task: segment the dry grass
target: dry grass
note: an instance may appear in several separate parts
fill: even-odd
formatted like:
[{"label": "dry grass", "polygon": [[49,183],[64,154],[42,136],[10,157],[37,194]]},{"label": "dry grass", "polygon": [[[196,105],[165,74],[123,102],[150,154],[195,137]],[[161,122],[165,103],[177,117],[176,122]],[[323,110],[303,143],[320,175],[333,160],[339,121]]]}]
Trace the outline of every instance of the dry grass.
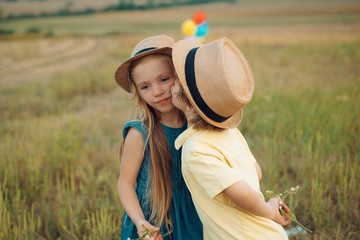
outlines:
[{"label": "dry grass", "polygon": [[[119,239],[122,210],[116,192],[116,184],[119,166],[118,156],[122,127],[133,115],[133,104],[114,82],[113,75],[116,67],[128,57],[135,43],[150,35],[163,33],[171,35],[177,40],[181,39],[180,25],[183,20],[190,17],[194,8],[186,8],[140,12],[100,14],[78,18],[42,19],[8,22],[7,26],[17,29],[24,29],[36,23],[39,27],[52,26],[56,35],[52,38],[20,36],[0,41],[0,226],[0,239]],[[262,190],[271,189],[277,191],[300,184],[300,193],[288,202],[300,222],[314,231],[314,235],[294,236],[290,239],[356,239],[360,236],[358,220],[360,216],[358,205],[360,197],[357,185],[359,181],[359,117],[360,49],[359,20],[341,21],[356,11],[347,5],[332,4],[329,8],[310,4],[313,8],[302,7],[295,15],[307,17],[319,14],[332,20],[307,22],[295,21],[294,12],[281,14],[276,21],[271,20],[279,9],[297,9],[300,5],[274,5],[268,10],[260,5],[249,5],[244,9],[225,4],[203,5],[209,16],[210,35],[205,39],[209,41],[225,36],[234,41],[250,62],[256,81],[254,98],[245,111],[244,119],[240,127],[263,170]],[[240,17],[234,22],[226,18],[228,11]],[[75,31],[82,32],[84,36],[72,36]],[[108,35],[115,28],[120,34]],[[340,13],[336,14],[335,5]],[[249,17],[251,23],[245,21]]]}]

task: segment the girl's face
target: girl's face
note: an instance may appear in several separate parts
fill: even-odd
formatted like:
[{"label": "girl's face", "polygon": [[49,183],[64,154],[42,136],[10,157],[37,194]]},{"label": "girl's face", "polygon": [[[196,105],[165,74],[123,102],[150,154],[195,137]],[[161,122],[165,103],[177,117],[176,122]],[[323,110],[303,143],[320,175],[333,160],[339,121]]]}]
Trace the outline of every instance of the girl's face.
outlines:
[{"label": "girl's face", "polygon": [[171,62],[167,56],[155,55],[150,55],[142,59],[140,63],[135,66],[132,70],[132,78],[143,100],[149,105],[156,110],[161,113],[166,113],[170,112],[174,110],[174,106],[172,103],[171,87],[173,86],[176,79],[176,75],[173,67]]}]

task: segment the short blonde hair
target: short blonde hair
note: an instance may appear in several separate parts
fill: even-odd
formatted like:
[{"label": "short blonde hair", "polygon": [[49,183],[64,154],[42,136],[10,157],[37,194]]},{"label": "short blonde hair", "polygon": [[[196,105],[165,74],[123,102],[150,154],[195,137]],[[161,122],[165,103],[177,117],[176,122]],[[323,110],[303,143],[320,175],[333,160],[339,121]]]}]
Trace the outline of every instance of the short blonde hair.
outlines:
[{"label": "short blonde hair", "polygon": [[[194,129],[203,130],[208,130],[217,131],[219,132],[225,130],[222,128],[217,127],[213,125],[212,125],[206,121],[196,112],[194,116],[189,122],[189,123]],[[179,87],[179,91],[177,96],[178,98],[189,106],[193,106],[190,102],[185,92],[180,83],[180,81],[178,81]]]}]

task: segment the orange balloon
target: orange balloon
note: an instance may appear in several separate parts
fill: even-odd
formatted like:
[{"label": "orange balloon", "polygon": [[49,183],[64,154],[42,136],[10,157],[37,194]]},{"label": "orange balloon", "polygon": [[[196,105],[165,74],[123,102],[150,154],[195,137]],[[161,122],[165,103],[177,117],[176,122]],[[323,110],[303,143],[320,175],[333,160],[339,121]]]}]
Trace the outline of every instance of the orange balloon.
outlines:
[{"label": "orange balloon", "polygon": [[193,15],[193,19],[194,21],[197,25],[199,24],[206,20],[206,14],[202,11],[198,11]]}]

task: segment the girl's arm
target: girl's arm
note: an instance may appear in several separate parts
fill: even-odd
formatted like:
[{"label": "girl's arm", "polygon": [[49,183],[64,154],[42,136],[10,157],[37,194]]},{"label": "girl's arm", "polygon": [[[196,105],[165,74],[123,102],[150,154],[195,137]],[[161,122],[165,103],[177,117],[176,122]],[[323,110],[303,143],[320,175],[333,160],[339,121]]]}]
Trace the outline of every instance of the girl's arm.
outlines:
[{"label": "girl's arm", "polygon": [[125,139],[120,169],[120,173],[118,183],[118,191],[120,200],[123,207],[137,228],[138,232],[143,231],[143,227],[139,225],[139,222],[143,222],[144,226],[148,229],[154,231],[159,231],[159,228],[153,226],[146,221],[138,200],[138,197],[135,190],[135,185],[138,174],[143,160],[144,154],[144,140],[141,133],[135,128],[131,128],[128,133]]},{"label": "girl's arm", "polygon": [[282,205],[284,210],[288,213],[289,209],[283,204],[278,204],[281,200],[276,198],[272,198],[266,203],[263,198],[246,183],[243,181],[238,181],[224,190],[224,193],[240,208],[250,213],[258,216],[267,218],[276,222],[282,225],[287,225],[292,220],[286,216],[282,216],[279,211],[279,206]]}]

